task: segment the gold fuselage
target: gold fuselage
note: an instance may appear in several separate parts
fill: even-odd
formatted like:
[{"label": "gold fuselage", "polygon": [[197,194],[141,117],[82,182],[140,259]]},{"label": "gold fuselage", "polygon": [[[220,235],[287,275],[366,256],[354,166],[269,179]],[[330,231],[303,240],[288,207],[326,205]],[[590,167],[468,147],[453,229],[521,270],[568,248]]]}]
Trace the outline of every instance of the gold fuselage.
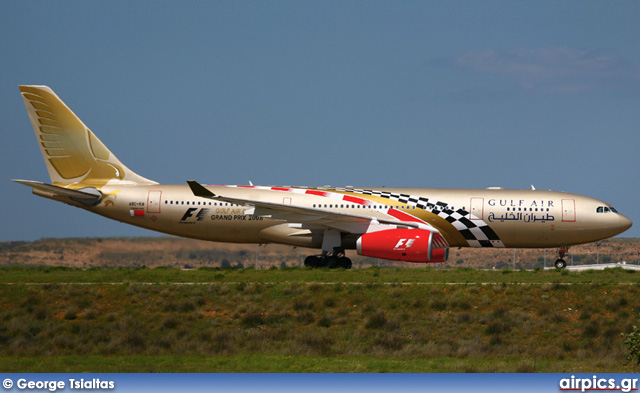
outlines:
[{"label": "gold fuselage", "polygon": [[[293,192],[307,187],[280,188],[235,186],[206,186],[214,194],[227,197],[293,205],[316,209],[383,218],[390,218],[379,207],[391,207],[407,213],[438,229],[443,235],[451,247],[470,247],[544,248],[561,247],[596,241],[617,235],[631,226],[631,220],[616,212],[598,213],[598,207],[610,207],[607,203],[588,197],[562,192],[530,190],[477,189],[367,188],[359,190],[376,190],[385,194],[409,196],[411,201],[403,202],[382,196],[363,194],[352,189],[319,188],[332,193],[353,195],[370,200],[369,206],[362,206],[321,196]],[[302,230],[280,220],[250,214],[250,207],[196,197],[186,185],[158,185],[145,186],[104,186],[101,190],[104,196],[100,204],[94,207],[78,206],[103,216],[137,226],[173,235],[213,241],[244,243],[279,243],[305,247],[320,248],[322,241],[321,233],[314,235],[313,227]],[[461,209],[469,214],[470,222],[485,223],[500,240],[491,242],[469,241],[458,228],[449,222],[442,210],[456,211]],[[353,250],[358,234],[343,237],[344,248]],[[414,202],[420,198],[441,203],[428,208]],[[294,236],[305,231],[306,236]]]}]

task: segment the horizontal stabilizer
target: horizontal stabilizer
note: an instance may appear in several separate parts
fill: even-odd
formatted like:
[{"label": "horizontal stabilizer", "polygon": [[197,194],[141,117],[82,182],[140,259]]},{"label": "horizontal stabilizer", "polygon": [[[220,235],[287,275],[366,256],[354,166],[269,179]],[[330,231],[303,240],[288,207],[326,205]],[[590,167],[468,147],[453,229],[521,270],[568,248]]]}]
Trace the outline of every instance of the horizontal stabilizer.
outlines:
[{"label": "horizontal stabilizer", "polygon": [[54,199],[59,198],[68,198],[73,201],[81,203],[88,206],[93,206],[99,204],[102,198],[102,193],[95,188],[89,187],[78,190],[67,189],[62,187],[35,181],[11,179],[12,181],[31,187],[33,190],[34,194],[45,197]]}]

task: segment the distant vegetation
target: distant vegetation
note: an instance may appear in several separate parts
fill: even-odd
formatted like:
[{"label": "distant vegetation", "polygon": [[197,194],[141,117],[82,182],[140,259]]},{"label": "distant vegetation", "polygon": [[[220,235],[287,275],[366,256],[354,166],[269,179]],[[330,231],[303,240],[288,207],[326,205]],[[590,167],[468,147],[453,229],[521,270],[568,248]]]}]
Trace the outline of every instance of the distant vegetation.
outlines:
[{"label": "distant vegetation", "polygon": [[515,271],[368,269],[349,271],[310,270],[298,268],[260,270],[203,268],[190,271],[172,268],[147,269],[97,268],[86,270],[58,267],[14,267],[0,269],[0,372],[86,371],[131,372],[227,372],[240,371],[303,372],[402,371],[417,372],[637,372],[636,358],[628,358],[629,337],[636,337],[640,307],[640,273],[616,269],[597,272]]},{"label": "distant vegetation", "polygon": [[[315,254],[319,251],[279,245],[262,246],[241,244],[225,244],[170,237],[150,237],[146,238],[108,238],[44,239],[33,242],[0,242],[0,266],[29,265],[42,265],[90,268],[95,267],[155,267],[162,266],[186,268],[209,267],[236,268],[253,267],[257,264],[260,269],[301,266],[305,256]],[[376,266],[391,268],[420,269],[480,268],[485,269],[534,269],[552,265],[557,256],[557,250],[526,249],[518,250],[506,249],[480,249],[463,248],[451,250],[449,261],[443,264],[417,264],[380,260],[358,256],[352,251],[348,251],[355,269]],[[597,243],[572,247],[566,257],[568,264],[589,264],[625,261],[636,264],[640,258],[640,239],[613,239]]]}]

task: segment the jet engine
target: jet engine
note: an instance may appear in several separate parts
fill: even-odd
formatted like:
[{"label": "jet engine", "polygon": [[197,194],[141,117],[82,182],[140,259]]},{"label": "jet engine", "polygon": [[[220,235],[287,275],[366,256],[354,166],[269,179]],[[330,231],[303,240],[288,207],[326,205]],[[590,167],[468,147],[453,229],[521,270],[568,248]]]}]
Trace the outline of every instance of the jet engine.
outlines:
[{"label": "jet engine", "polygon": [[359,255],[390,260],[413,262],[445,262],[448,258],[449,251],[448,244],[442,235],[438,232],[421,229],[390,229],[375,232],[367,233],[361,236],[357,241],[357,252]]}]

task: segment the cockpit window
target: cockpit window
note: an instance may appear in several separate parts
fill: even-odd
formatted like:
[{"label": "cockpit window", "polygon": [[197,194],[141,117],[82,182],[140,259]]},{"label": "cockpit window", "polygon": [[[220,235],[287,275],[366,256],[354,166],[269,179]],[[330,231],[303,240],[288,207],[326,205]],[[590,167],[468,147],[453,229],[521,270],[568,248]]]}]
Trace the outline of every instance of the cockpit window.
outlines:
[{"label": "cockpit window", "polygon": [[598,206],[596,210],[596,213],[607,213],[611,212],[618,213],[616,209],[612,207],[604,206]]},{"label": "cockpit window", "polygon": [[605,206],[604,208],[604,212],[606,213],[610,212],[610,209],[609,208]]},{"label": "cockpit window", "polygon": [[618,213],[616,209],[612,207],[610,207],[610,210],[615,213]]},{"label": "cockpit window", "polygon": [[603,208],[602,206],[598,206],[596,211],[597,213],[601,213],[603,212]]}]

